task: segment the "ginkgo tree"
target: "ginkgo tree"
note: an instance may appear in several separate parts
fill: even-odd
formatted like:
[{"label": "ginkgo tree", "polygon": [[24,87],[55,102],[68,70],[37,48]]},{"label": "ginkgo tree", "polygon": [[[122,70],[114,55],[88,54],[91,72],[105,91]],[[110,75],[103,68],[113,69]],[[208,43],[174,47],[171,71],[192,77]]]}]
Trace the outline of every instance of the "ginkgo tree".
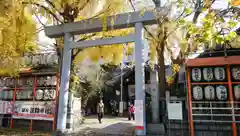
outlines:
[{"label": "ginkgo tree", "polygon": [[9,75],[15,75],[18,73],[19,69],[21,66],[21,60],[22,56],[26,53],[33,52],[37,47],[35,43],[36,33],[36,26],[31,14],[29,14],[26,10],[26,6],[22,5],[21,0],[1,0],[0,3],[0,74]]},{"label": "ginkgo tree", "polygon": [[[223,45],[228,42],[234,39],[237,35],[233,30],[236,26],[239,20],[239,15],[238,9],[230,4],[226,7],[221,9],[216,9],[212,6],[216,0],[208,0],[204,1],[194,0],[187,1],[177,0],[172,0],[165,4],[163,9],[169,11],[163,15],[157,10],[155,11],[157,16],[157,27],[149,26],[145,27],[147,35],[146,37],[150,44],[151,56],[151,60],[157,59],[158,72],[159,78],[159,82],[160,96],[164,96],[167,84],[166,83],[165,65],[164,61],[167,59],[170,59],[174,67],[175,72],[182,65],[187,56],[190,55],[189,52],[194,52],[207,47],[212,49],[218,45]],[[156,6],[160,6],[157,0],[153,2],[155,2]],[[154,29],[155,31],[151,30]]]},{"label": "ginkgo tree", "polygon": [[[112,15],[123,12],[127,9],[126,3],[121,0],[56,0],[52,1],[48,0],[26,0],[22,2],[25,5],[29,5],[30,11],[34,14],[40,16],[46,17],[46,18],[50,24],[54,23],[55,24],[61,24],[74,22],[79,21],[86,19],[92,19],[98,17],[102,18],[103,23],[105,21],[107,16]],[[109,46],[105,48],[104,47],[98,48],[87,48],[83,53],[81,49],[73,49],[72,60],[77,62],[77,60],[81,61],[84,59],[83,55],[78,56],[81,51],[85,56],[87,52],[97,52],[93,54],[100,54],[97,56],[88,56],[94,61],[98,61],[98,59],[102,57],[113,56],[117,56],[117,58],[120,58],[122,54],[117,53],[122,47],[121,45],[115,46]],[[111,37],[117,35],[125,35],[132,32],[132,29],[123,29],[125,30],[118,31],[104,32],[107,30],[103,30],[103,32],[99,33],[84,34],[79,36],[75,36],[75,41],[80,41],[89,39],[94,38]],[[63,38],[57,38],[55,45],[61,59],[61,51],[63,47]],[[113,51],[110,53],[106,53],[110,51],[109,50]],[[99,53],[103,51],[105,53]],[[112,23],[114,23],[114,19],[113,21]],[[115,61],[114,59],[111,61]],[[113,53],[116,52],[116,54]],[[117,62],[112,62],[115,63]]]},{"label": "ginkgo tree", "polygon": [[[103,22],[106,22],[106,16],[113,15],[126,11],[128,7],[126,3],[122,0],[25,0],[21,3],[24,5],[27,5],[32,13],[38,17],[44,17],[49,21],[46,23],[53,24],[62,24],[74,22],[79,21],[86,19],[92,19],[97,17],[101,18]],[[84,61],[88,56],[93,62],[97,62],[100,58],[104,58],[106,60],[110,63],[116,64],[120,63],[120,59],[122,55],[119,51],[123,48],[121,44],[113,46],[97,47],[82,49],[74,49],[72,52],[72,60],[73,62],[71,68],[71,87],[70,91],[75,90],[75,86],[78,81],[77,74],[76,76],[77,67],[75,67],[79,62]],[[125,29],[120,31],[116,31],[106,32],[106,29],[103,29],[103,32],[97,33],[85,34],[74,36],[74,41],[80,41],[92,39],[96,38],[111,37],[117,35],[125,35],[132,32],[132,29]],[[63,44],[63,38],[57,38],[56,41],[55,46],[60,59],[59,60],[59,65],[61,63]],[[114,20],[111,22],[114,23]]]}]

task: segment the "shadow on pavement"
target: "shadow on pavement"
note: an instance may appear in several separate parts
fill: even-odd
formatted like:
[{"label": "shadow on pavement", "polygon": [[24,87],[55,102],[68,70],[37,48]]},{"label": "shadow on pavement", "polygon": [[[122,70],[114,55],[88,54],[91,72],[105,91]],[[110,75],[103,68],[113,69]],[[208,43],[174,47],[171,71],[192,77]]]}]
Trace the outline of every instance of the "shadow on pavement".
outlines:
[{"label": "shadow on pavement", "polygon": [[[121,117],[117,116],[105,115],[104,114],[104,118],[112,119],[117,118],[127,118],[128,116]],[[88,115],[84,117],[87,119],[96,119],[97,118],[97,114],[91,114],[93,115]]]},{"label": "shadow on pavement", "polygon": [[65,134],[67,136],[133,136],[134,134],[135,129],[133,128],[135,128],[133,124],[129,123],[122,123],[122,122],[120,123],[112,124],[103,128],[92,128],[88,127],[83,129],[80,130],[82,131],[76,132]]}]

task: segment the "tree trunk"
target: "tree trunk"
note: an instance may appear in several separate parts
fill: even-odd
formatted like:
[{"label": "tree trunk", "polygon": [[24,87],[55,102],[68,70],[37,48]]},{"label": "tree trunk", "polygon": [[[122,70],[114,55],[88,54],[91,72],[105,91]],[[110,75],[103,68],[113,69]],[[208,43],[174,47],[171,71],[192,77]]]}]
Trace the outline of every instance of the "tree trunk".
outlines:
[{"label": "tree trunk", "polygon": [[89,96],[87,94],[86,96],[81,98],[82,100],[81,111],[82,109],[83,116],[85,116],[86,111],[86,107],[88,103]]},{"label": "tree trunk", "polygon": [[158,63],[158,70],[159,86],[159,96],[160,98],[165,96],[166,86],[166,77],[165,68],[165,64],[164,59],[165,61],[164,52],[164,45],[165,47],[164,43],[166,42],[163,41],[159,43],[157,50],[158,60],[157,59]]},{"label": "tree trunk", "polygon": [[164,53],[165,41],[164,37],[157,47],[158,63],[158,70],[159,86],[159,91],[160,105],[159,103],[160,107],[160,122],[163,122],[164,121],[164,117],[166,113],[165,103],[163,102],[161,98],[165,98],[166,84],[166,77],[165,68],[165,64],[164,59],[165,61]]}]

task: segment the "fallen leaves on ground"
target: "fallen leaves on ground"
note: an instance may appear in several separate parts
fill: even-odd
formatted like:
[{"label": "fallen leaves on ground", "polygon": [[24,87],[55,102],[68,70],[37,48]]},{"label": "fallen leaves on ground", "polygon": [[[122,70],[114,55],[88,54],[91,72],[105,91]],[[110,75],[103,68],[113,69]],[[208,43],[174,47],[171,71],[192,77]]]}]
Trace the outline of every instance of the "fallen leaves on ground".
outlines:
[{"label": "fallen leaves on ground", "polygon": [[45,132],[31,132],[31,133],[24,130],[14,129],[4,128],[0,128],[0,136],[51,136],[51,135],[50,131],[49,133]]}]

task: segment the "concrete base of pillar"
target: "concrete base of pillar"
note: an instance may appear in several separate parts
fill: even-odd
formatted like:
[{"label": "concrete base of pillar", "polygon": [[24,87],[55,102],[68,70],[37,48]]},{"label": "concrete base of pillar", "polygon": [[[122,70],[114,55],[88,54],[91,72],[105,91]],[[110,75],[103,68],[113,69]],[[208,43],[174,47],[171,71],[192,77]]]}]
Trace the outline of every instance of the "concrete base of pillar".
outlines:
[{"label": "concrete base of pillar", "polygon": [[162,124],[158,123],[160,124],[147,124],[147,134],[152,135],[164,135],[165,133],[164,124],[160,123]]},{"label": "concrete base of pillar", "polygon": [[53,131],[52,136],[65,136],[68,132],[68,130],[60,131],[58,130],[54,132]]}]

